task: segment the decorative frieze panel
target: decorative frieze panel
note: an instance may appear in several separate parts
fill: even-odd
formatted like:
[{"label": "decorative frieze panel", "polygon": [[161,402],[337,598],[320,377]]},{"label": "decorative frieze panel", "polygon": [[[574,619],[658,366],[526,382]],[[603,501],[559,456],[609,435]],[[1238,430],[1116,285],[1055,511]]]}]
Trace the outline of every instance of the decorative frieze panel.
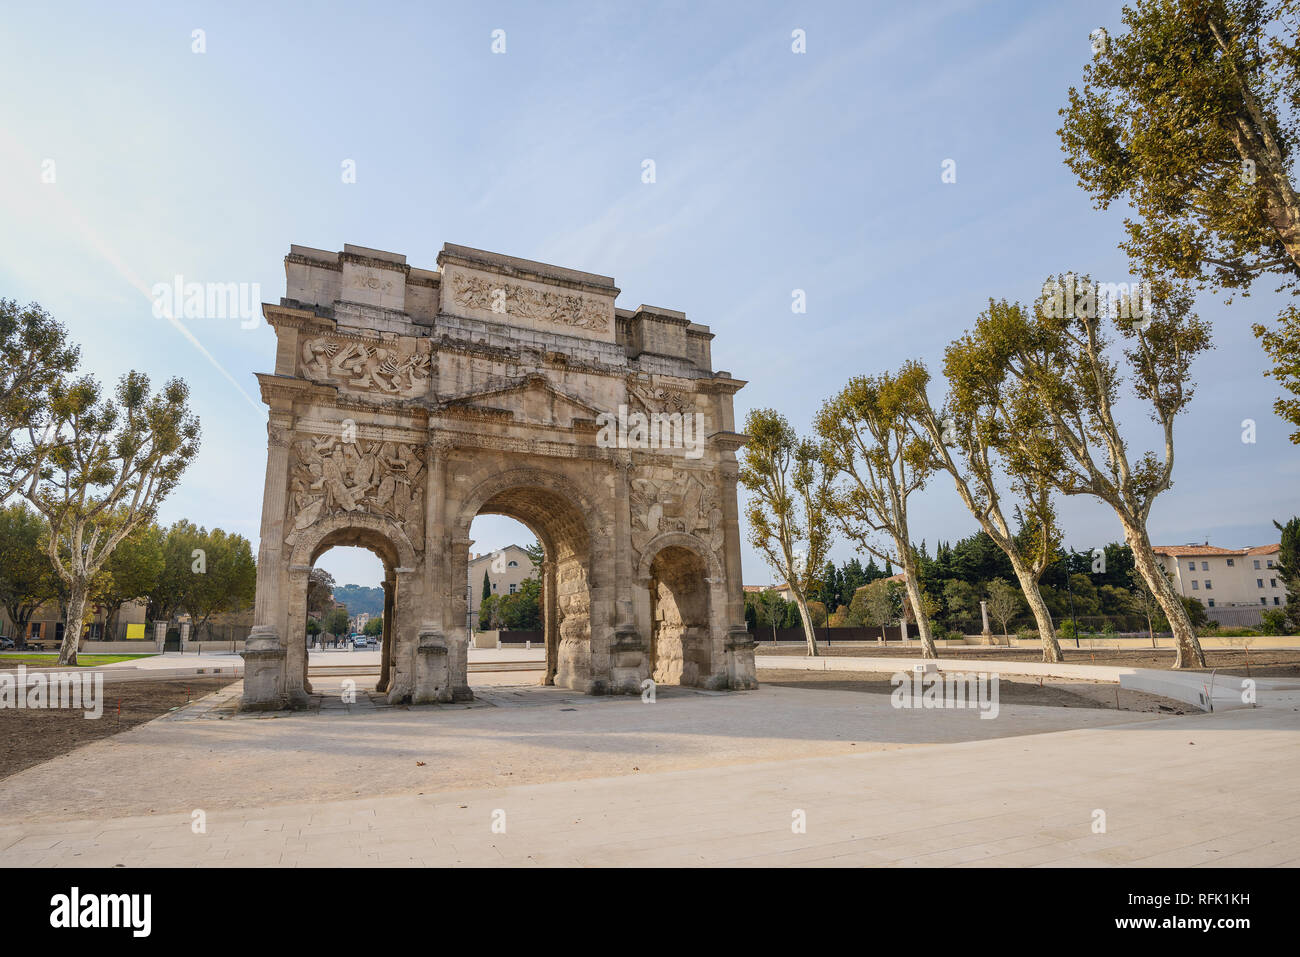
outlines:
[{"label": "decorative frieze panel", "polygon": [[691,473],[655,475],[666,470],[634,470],[629,495],[632,524],[631,536],[634,549],[640,557],[649,543],[661,534],[675,532],[693,535],[706,545],[711,552],[718,553],[725,541],[724,517],[719,490],[714,486],[707,486]]},{"label": "decorative frieze panel", "polygon": [[301,437],[293,443],[290,482],[291,515],[286,543],[293,545],[301,533],[322,517],[335,514],[361,512],[383,517],[402,529],[416,550],[423,548],[426,472],[420,447],[409,443],[374,441],[345,442],[335,436]]},{"label": "decorative frieze panel", "polygon": [[693,395],[676,390],[633,384],[628,387],[629,397],[643,408],[646,413],[679,413],[693,411],[692,404]]},{"label": "decorative frieze panel", "polygon": [[579,294],[543,291],[516,283],[491,280],[478,276],[456,274],[453,285],[453,298],[458,305],[466,309],[496,313],[503,316],[562,325],[604,333],[609,328],[610,312],[608,304],[597,299]]},{"label": "decorative frieze panel", "polygon": [[431,355],[414,343],[404,344],[397,340],[366,341],[336,336],[314,336],[306,339],[302,347],[302,374],[314,382],[334,384],[348,390],[405,398],[412,398],[426,394],[432,367]]}]

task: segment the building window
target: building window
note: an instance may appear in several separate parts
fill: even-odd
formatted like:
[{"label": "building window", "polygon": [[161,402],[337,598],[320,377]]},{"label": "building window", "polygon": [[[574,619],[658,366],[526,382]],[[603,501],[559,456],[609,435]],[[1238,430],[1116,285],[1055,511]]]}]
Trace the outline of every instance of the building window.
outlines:
[{"label": "building window", "polygon": [[1277,582],[1275,578],[1270,578],[1270,587],[1275,588],[1277,587]]},{"label": "building window", "polygon": [[1274,564],[1273,560],[1267,560],[1266,564],[1269,569],[1273,568]]},{"label": "building window", "polygon": [[1196,570],[1195,561],[1188,561],[1188,570],[1194,571]]},{"label": "building window", "polygon": [[1260,567],[1260,561],[1255,559],[1253,563],[1254,569],[1258,570]]},{"label": "building window", "polygon": [[1234,559],[1229,557],[1226,561],[1228,567],[1234,567]]},{"label": "building window", "polygon": [[1266,605],[1267,603],[1267,599],[1261,596],[1260,601],[1261,605]]},{"label": "building window", "polygon": [[516,567],[518,566],[518,562],[513,560],[508,563],[509,568],[510,567]]},{"label": "building window", "polygon": [[1215,600],[1213,599],[1209,599],[1208,602],[1208,606],[1212,608],[1213,607],[1215,607]]},{"label": "building window", "polygon": [[516,584],[509,584],[509,594],[516,594]]},{"label": "building window", "polygon": [[1274,605],[1280,605],[1280,601],[1278,597],[1276,595],[1273,600],[1274,601]]},{"label": "building window", "polygon": [[1212,584],[1211,580],[1207,579],[1205,581],[1205,586],[1206,590],[1212,590]]},{"label": "building window", "polygon": [[1264,586],[1263,579],[1257,579],[1257,587],[1262,589]]},{"label": "building window", "polygon": [[1192,580],[1191,585],[1193,590],[1199,590],[1199,585],[1197,580]]},{"label": "building window", "polygon": [[497,583],[493,582],[491,585],[492,590],[495,591],[497,590]]},{"label": "building window", "polygon": [[1209,566],[1207,561],[1202,561],[1202,571],[1209,571]]}]

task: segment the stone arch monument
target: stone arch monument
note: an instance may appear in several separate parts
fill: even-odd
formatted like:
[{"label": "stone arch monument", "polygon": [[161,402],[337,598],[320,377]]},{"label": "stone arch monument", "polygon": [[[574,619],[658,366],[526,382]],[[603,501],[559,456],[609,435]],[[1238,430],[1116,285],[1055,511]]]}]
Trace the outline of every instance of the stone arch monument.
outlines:
[{"label": "stone arch monument", "polygon": [[711,367],[711,332],[679,312],[656,307],[618,308],[612,278],[445,244],[433,270],[410,267],[401,255],[348,245],[340,253],[295,246],[286,258],[287,296],[262,308],[278,339],[274,372],[258,376],[270,413],[254,628],[245,646],[245,709],[294,708],[308,704],[306,601],[310,569],[325,549],[342,544],[369,548],[385,565],[381,690],[393,703],[467,700],[466,572],[470,523],[480,513],[507,514],[531,528],[543,545],[542,588],[548,682],[592,694],[638,693],[645,678],[717,689],[755,688],[753,644],[744,626],[735,454],[746,438],[734,431],[733,396],[745,383]]}]

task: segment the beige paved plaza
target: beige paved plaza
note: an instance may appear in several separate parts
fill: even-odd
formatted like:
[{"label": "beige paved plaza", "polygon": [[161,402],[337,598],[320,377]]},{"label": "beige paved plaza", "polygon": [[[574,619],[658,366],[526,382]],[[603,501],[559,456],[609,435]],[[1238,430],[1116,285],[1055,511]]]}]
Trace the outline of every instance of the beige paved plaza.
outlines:
[{"label": "beige paved plaza", "polygon": [[[0,781],[0,865],[488,865],[857,864],[1282,865],[1300,862],[1300,810],[1293,800],[1300,783],[1300,695],[1279,693],[1259,709],[1172,717],[1111,711],[1003,705],[997,720],[980,720],[974,711],[895,711],[885,695],[772,687],[737,694],[662,688],[654,704],[521,685],[531,674],[475,675],[477,702],[406,709],[375,708],[363,693],[355,706],[328,705],[316,713],[274,717],[228,716],[219,697]],[[206,813],[206,833],[194,834],[190,824],[196,808]],[[1106,812],[1106,833],[1092,833],[1095,810]],[[806,833],[791,830],[797,811],[806,818]]]}]

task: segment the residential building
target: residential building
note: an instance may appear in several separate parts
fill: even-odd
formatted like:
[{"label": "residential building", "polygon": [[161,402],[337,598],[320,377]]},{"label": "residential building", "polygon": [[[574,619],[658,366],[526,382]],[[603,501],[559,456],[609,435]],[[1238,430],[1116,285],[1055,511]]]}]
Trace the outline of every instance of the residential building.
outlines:
[{"label": "residential building", "polygon": [[757,594],[765,591],[774,590],[784,601],[794,601],[794,595],[792,590],[787,583],[782,583],[778,585],[747,585],[743,586],[743,592]]},{"label": "residential building", "polygon": [[467,592],[469,599],[467,614],[468,620],[467,624],[471,631],[478,630],[479,611],[483,596],[483,580],[486,571],[492,594],[507,595],[516,593],[524,581],[537,575],[527,551],[520,546],[512,544],[496,552],[471,555],[468,565]]},{"label": "residential building", "polygon": [[[1278,572],[1279,543],[1238,549],[1223,548],[1205,543],[1179,546],[1158,546],[1154,548],[1158,560],[1169,575],[1180,595],[1196,598],[1205,606],[1210,617],[1224,624],[1241,625],[1247,620],[1258,624],[1258,613],[1266,609],[1284,607],[1287,602],[1286,588]],[[1242,615],[1248,608],[1254,614]]]},{"label": "residential building", "polygon": [[[87,618],[83,626],[83,640],[122,640],[128,638],[153,638],[146,624],[146,607],[144,602],[125,602],[119,610],[116,623],[106,623],[107,607],[90,601],[87,606]],[[57,602],[52,601],[38,607],[27,624],[24,637],[29,641],[53,644],[62,640],[64,625],[63,615]],[[0,635],[16,639],[16,630],[7,613],[0,609]]]}]

